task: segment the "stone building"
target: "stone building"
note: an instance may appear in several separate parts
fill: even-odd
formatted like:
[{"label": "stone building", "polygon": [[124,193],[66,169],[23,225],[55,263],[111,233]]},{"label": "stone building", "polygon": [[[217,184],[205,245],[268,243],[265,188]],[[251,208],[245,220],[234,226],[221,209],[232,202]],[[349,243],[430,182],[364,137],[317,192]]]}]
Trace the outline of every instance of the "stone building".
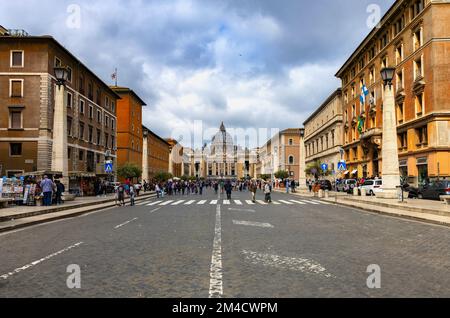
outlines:
[{"label": "stone building", "polygon": [[105,176],[104,160],[109,159],[116,163],[116,130],[117,126],[116,111],[117,101],[120,97],[113,91],[94,73],[62,45],[50,36],[29,36],[24,32],[6,32],[4,28],[0,28],[0,175],[11,176],[22,173],[52,170],[52,154],[56,82],[53,68],[62,66],[68,68],[69,75],[64,92],[64,101],[68,117],[59,121],[67,121],[67,135],[62,146],[67,148],[68,172],[75,187],[77,178],[83,176],[92,178]]},{"label": "stone building", "polygon": [[142,167],[143,152],[143,139],[142,116],[142,107],[146,106],[146,104],[131,88],[124,87],[111,86],[111,89],[122,98],[117,103],[117,118],[118,122],[117,129],[117,163],[119,167],[127,163],[132,163],[139,167]]},{"label": "stone building", "polygon": [[[342,81],[344,112],[344,144],[345,156],[351,172],[356,172],[350,177],[368,177],[381,175],[382,133],[383,82],[380,75],[380,70],[385,67],[395,67],[396,71],[393,83],[396,102],[396,112],[400,173],[410,183],[416,185],[426,180],[450,175],[450,92],[448,88],[450,83],[450,3],[446,1],[424,0],[397,0],[381,20],[379,28],[375,28],[364,40],[336,74]],[[364,85],[369,91],[365,101],[360,99]]]},{"label": "stone building", "polygon": [[331,175],[335,177],[338,175],[337,168],[337,164],[342,159],[340,152],[343,142],[343,133],[344,131],[343,122],[342,89],[337,89],[304,123],[305,131],[305,141],[306,165],[309,165],[317,161],[327,164],[330,172],[336,172]]},{"label": "stone building", "polygon": [[142,166],[143,174],[142,179],[148,181],[153,179],[157,173],[164,172],[169,173],[169,161],[171,145],[165,140],[153,132],[149,129],[144,126],[142,127],[143,133],[143,153]]}]

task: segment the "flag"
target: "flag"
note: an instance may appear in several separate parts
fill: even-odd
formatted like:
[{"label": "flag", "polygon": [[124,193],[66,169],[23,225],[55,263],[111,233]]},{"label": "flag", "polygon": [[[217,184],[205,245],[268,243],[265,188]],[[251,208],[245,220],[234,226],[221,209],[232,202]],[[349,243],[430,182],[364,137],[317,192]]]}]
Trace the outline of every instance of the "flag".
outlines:
[{"label": "flag", "polygon": [[358,119],[358,128],[357,128],[360,134],[362,134],[364,125],[364,120],[363,118],[359,116]]},{"label": "flag", "polygon": [[361,104],[365,104],[365,102],[366,98],[364,94],[361,94],[360,96],[360,100]]},{"label": "flag", "polygon": [[363,85],[362,87],[362,91],[364,95],[365,96],[369,95],[369,91],[366,86],[367,85]]},{"label": "flag", "polygon": [[117,77],[117,69],[111,76],[112,80],[115,80]]}]

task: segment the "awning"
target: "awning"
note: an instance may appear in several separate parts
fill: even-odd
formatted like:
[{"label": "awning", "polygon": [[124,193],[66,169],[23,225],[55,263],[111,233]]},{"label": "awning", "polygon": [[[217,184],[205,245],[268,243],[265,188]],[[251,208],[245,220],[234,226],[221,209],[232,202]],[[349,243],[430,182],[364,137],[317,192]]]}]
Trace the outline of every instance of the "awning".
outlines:
[{"label": "awning", "polygon": [[351,174],[352,174],[352,175],[357,173],[358,172],[357,168],[356,170],[353,170]]},{"label": "awning", "polygon": [[349,171],[345,171],[344,174],[344,175],[348,175],[349,173]]}]

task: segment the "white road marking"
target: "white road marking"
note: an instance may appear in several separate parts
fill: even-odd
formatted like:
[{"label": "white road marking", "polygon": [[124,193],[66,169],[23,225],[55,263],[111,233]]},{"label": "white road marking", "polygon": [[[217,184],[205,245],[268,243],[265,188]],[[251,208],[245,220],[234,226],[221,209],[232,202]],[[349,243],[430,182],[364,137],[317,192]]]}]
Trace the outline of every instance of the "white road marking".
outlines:
[{"label": "white road marking", "polygon": [[179,205],[183,203],[184,201],[185,203],[185,200],[182,200],[178,201],[174,203],[170,204],[173,206]]},{"label": "white road marking", "polygon": [[138,219],[139,218],[134,218],[130,220],[121,224],[117,225],[114,229],[118,229],[124,226],[125,225],[126,225]]},{"label": "white road marking", "polygon": [[255,252],[244,250],[242,253],[247,261],[255,265],[262,265],[268,267],[273,267],[279,269],[297,271],[301,272],[314,274],[326,277],[327,278],[336,278],[335,276],[328,272],[326,268],[316,261],[304,258],[293,258],[276,255]]},{"label": "white road marking", "polygon": [[256,227],[269,228],[274,228],[274,226],[268,223],[253,222],[245,221],[241,221],[233,220],[233,224],[237,225],[250,226]]},{"label": "white road marking", "polygon": [[250,200],[246,200],[246,203],[249,205],[255,205],[255,203]]},{"label": "white road marking", "polygon": [[161,207],[155,209],[151,211],[149,212],[152,213],[153,213],[161,209]]},{"label": "white road marking", "polygon": [[279,202],[289,205],[293,205],[293,203],[288,201],[283,200],[279,200]]},{"label": "white road marking", "polygon": [[223,204],[226,205],[230,205],[231,204],[230,200],[223,200]]},{"label": "white road marking", "polygon": [[324,201],[310,200],[311,202],[315,202],[319,204],[322,204],[329,205],[330,203]]},{"label": "white road marking", "polygon": [[164,201],[156,201],[148,204],[147,205],[147,206],[151,206],[156,205]]},{"label": "white road marking", "polygon": [[243,203],[239,200],[234,200],[235,204],[238,205],[243,205]]},{"label": "white road marking", "polygon": [[209,298],[221,298],[223,293],[222,270],[222,258],[221,235],[221,210],[220,205],[217,205],[216,210],[216,215],[215,232],[213,248],[210,271],[210,279]]},{"label": "white road marking", "polygon": [[261,200],[257,200],[256,202],[262,205],[266,205],[269,203],[265,203],[267,202]]},{"label": "white road marking", "polygon": [[210,205],[214,205],[218,204],[218,200],[212,200],[210,203]]},{"label": "white road marking", "polygon": [[194,203],[195,202],[197,202],[195,200],[191,200],[187,202],[183,205],[190,205]]},{"label": "white road marking", "polygon": [[14,275],[25,270],[33,267],[43,262],[61,254],[79,246],[85,243],[81,242],[80,242],[66,248],[40,259],[28,264],[16,269],[11,272],[1,275],[0,278],[4,279],[5,280]]},{"label": "white road marking", "polygon": [[173,202],[175,201],[172,200],[168,200],[170,201],[166,201],[158,205],[163,206],[164,206],[168,205]]},{"label": "white road marking", "polygon": [[228,208],[229,211],[233,211],[244,212],[250,212],[254,213],[257,211],[250,209],[244,209],[232,208]]},{"label": "white road marking", "polygon": [[272,201],[272,204],[277,205],[281,205],[281,203],[276,201]]},{"label": "white road marking", "polygon": [[301,200],[304,202],[315,205],[320,205],[320,203],[317,203],[312,201],[306,200]]},{"label": "white road marking", "polygon": [[301,205],[305,205],[307,204],[301,201],[294,200],[290,200],[291,202],[296,203]]},{"label": "white road marking", "polygon": [[142,206],[147,204],[151,202],[152,201],[143,201],[145,202],[140,202],[135,205],[137,206]]},{"label": "white road marking", "polygon": [[202,200],[198,202],[197,205],[203,205],[208,201],[206,200]]}]

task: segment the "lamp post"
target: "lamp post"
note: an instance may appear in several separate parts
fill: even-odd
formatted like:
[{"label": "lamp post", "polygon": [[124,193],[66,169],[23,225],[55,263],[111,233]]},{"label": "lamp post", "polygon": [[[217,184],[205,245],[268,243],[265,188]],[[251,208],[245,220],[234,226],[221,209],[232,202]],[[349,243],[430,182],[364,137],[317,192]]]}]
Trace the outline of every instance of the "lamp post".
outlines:
[{"label": "lamp post", "polygon": [[69,191],[68,166],[67,130],[67,110],[65,106],[65,85],[68,79],[69,73],[67,68],[63,67],[54,67],[54,73],[56,80],[55,102],[53,124],[53,135],[52,158],[52,164],[51,166],[53,171],[62,172],[62,177],[60,181],[64,185],[67,192]]},{"label": "lamp post", "polygon": [[392,82],[395,72],[395,68],[385,68],[381,70],[381,76],[384,82],[383,118],[382,156],[382,167],[383,191],[379,194],[377,194],[378,197],[385,198],[394,199],[398,197],[398,192],[397,188],[400,184],[399,160],[397,138],[397,131],[395,111],[395,103],[394,94],[392,86]]},{"label": "lamp post", "polygon": [[149,168],[148,161],[148,137],[149,133],[147,129],[144,129],[143,134],[143,152],[142,157],[143,155],[142,162],[142,177],[143,181],[148,181],[149,179],[149,173],[148,166]]},{"label": "lamp post", "polygon": [[299,159],[300,157],[299,166],[299,189],[302,190],[307,190],[306,177],[306,171],[305,173],[306,167],[306,160],[305,145],[304,141],[305,133],[305,129],[301,127],[300,132],[300,143],[299,148],[300,154]]}]

